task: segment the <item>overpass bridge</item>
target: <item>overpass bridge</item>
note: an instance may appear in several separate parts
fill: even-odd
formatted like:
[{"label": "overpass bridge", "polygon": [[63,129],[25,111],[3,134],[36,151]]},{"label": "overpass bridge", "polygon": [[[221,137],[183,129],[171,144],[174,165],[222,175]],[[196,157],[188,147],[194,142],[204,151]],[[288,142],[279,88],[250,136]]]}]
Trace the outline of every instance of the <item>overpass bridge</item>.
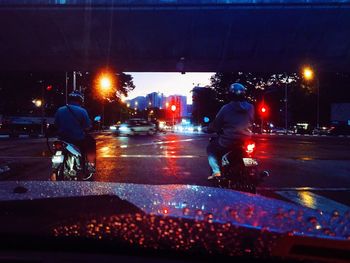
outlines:
[{"label": "overpass bridge", "polygon": [[262,71],[295,71],[303,64],[311,64],[320,71],[350,71],[350,0],[300,0],[296,1],[270,0],[138,0],[0,0],[0,70],[89,70],[108,65],[123,71],[233,71],[237,70]]}]

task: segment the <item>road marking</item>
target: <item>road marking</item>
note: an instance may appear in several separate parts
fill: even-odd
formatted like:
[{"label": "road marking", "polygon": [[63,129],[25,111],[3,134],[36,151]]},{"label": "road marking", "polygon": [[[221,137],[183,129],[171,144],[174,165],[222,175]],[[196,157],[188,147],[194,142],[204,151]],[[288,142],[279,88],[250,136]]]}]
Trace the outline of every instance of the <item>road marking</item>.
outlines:
[{"label": "road marking", "polygon": [[203,138],[192,138],[190,139],[177,140],[163,141],[154,141],[150,143],[133,144],[127,145],[127,147],[124,145],[120,145],[119,147],[121,148],[134,147],[144,146],[155,145],[169,144],[170,143],[186,142],[198,140],[203,140]]},{"label": "road marking", "polygon": [[350,210],[350,207],[347,206],[342,204],[335,201],[308,191],[277,191],[276,193],[285,198],[293,202],[312,209],[316,209],[324,212],[331,213],[336,210],[337,211],[342,214]]},{"label": "road marking", "polygon": [[123,154],[125,155],[104,155],[100,157],[103,158],[174,158],[178,159],[185,158],[198,158],[205,157],[207,156],[189,155],[129,155]]}]

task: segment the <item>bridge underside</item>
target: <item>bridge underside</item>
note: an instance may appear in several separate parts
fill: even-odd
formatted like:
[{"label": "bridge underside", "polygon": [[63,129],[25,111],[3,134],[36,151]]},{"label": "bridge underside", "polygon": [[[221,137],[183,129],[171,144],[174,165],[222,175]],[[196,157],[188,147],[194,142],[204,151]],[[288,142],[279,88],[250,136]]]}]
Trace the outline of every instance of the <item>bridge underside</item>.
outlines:
[{"label": "bridge underside", "polygon": [[321,71],[350,71],[350,5],[317,5],[313,6],[299,5],[231,5],[229,6],[166,6],[161,7],[151,6],[117,7],[97,6],[93,7],[75,6],[42,6],[0,7],[0,70],[89,70],[109,65],[120,71],[247,71],[295,71],[302,65],[311,64]]}]

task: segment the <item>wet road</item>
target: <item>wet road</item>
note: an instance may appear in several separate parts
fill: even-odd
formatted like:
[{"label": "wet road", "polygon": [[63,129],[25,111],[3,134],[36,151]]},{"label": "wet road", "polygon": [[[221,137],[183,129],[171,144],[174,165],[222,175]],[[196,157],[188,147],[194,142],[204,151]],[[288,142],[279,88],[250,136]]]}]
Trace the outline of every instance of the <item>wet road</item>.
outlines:
[{"label": "wet road", "polygon": [[[268,170],[271,175],[259,189],[259,193],[268,196],[294,202],[307,206],[325,210],[346,210],[350,204],[350,138],[287,136],[254,136],[257,146],[256,155],[260,161],[262,169]],[[107,133],[96,135],[97,145],[97,181],[120,182],[143,184],[180,184],[211,185],[206,179],[209,172],[205,149],[208,142],[208,135],[194,134],[163,134],[152,136],[117,137]],[[15,174],[10,178],[0,178],[4,180],[47,180],[50,170],[50,156],[44,139],[26,139],[21,140],[4,140],[0,142],[0,162],[11,162],[16,166]]]}]

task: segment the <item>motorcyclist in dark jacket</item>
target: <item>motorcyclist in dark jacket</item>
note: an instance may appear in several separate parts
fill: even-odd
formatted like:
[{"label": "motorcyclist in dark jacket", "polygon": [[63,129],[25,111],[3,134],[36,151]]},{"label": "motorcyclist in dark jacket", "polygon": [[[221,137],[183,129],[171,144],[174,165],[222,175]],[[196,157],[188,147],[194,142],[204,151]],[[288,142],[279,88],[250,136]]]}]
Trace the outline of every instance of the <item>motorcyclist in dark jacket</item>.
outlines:
[{"label": "motorcyclist in dark jacket", "polygon": [[231,102],[223,106],[218,113],[214,121],[209,125],[208,130],[210,132],[217,132],[219,136],[210,142],[207,148],[207,151],[209,164],[212,170],[212,174],[207,178],[210,180],[221,176],[220,165],[219,167],[218,159],[224,154],[229,151],[231,146],[235,144],[237,141],[250,136],[250,131],[249,129],[254,119],[254,106],[245,99],[246,89],[241,83],[233,83],[228,90],[231,98]]}]

